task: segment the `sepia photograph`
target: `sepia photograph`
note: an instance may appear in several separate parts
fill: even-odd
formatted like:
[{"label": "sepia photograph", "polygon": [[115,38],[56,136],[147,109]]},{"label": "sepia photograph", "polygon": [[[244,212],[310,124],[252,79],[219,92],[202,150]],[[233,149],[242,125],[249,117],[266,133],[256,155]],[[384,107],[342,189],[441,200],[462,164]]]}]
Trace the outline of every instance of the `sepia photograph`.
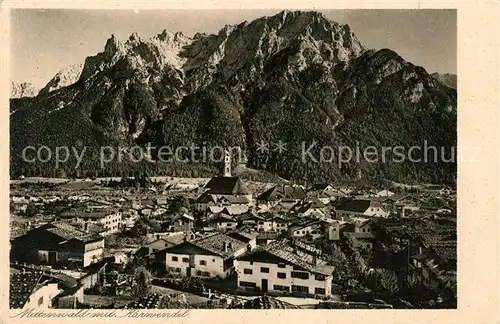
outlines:
[{"label": "sepia photograph", "polygon": [[478,148],[463,146],[457,155],[457,9],[303,9],[190,10],[18,8],[10,11],[10,85],[9,114],[10,184],[9,307],[32,314],[50,309],[107,310],[170,309],[268,310],[273,309],[411,309],[457,309],[457,253],[457,164],[475,160]]}]

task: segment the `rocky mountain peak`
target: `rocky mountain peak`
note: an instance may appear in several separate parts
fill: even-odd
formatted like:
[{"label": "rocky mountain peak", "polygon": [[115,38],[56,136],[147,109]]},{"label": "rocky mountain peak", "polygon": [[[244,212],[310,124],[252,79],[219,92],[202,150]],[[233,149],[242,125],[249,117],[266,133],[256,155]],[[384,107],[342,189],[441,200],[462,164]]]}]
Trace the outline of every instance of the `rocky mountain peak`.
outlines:
[{"label": "rocky mountain peak", "polygon": [[15,82],[11,81],[11,94],[10,98],[19,98],[30,97],[34,97],[37,95],[38,91],[32,83],[26,82]]},{"label": "rocky mountain peak", "polygon": [[40,92],[40,95],[45,95],[64,87],[71,85],[78,81],[82,72],[83,65],[80,63],[71,65],[67,68],[58,72],[45,86]]},{"label": "rocky mountain peak", "polygon": [[104,53],[106,58],[112,58],[116,53],[123,52],[123,45],[113,33],[110,38],[107,41],[104,48]]}]

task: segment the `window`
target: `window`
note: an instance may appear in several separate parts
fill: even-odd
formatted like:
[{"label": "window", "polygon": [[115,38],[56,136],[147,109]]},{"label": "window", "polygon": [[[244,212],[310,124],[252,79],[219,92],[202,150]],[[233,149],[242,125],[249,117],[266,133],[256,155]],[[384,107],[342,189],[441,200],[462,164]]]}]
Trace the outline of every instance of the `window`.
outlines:
[{"label": "window", "polygon": [[253,274],[253,273],[252,269],[246,269],[245,267],[244,272],[244,274]]},{"label": "window", "polygon": [[291,276],[293,278],[297,278],[307,280],[305,279],[309,279],[309,273],[304,272],[300,272],[292,271]]},{"label": "window", "polygon": [[198,270],[196,273],[196,275],[201,276],[202,276],[203,273],[201,273],[203,272]]},{"label": "window", "polygon": [[172,261],[178,261],[178,257],[174,256],[172,257]]},{"label": "window", "polygon": [[309,293],[309,291],[308,287],[304,286],[302,286],[292,285],[292,292],[298,292],[305,293]]},{"label": "window", "polygon": [[43,296],[39,298],[38,301],[38,306],[41,306],[43,303]]},{"label": "window", "polygon": [[215,259],[212,259],[212,262],[215,262]]},{"label": "window", "polygon": [[182,258],[182,262],[188,263],[189,262],[189,258]]},{"label": "window", "polygon": [[204,260],[200,260],[200,265],[205,266],[206,266],[207,262]]},{"label": "window", "polygon": [[277,274],[277,278],[284,279],[286,279],[286,273],[278,272]]},{"label": "window", "polygon": [[321,288],[315,288],[315,294],[321,295],[325,295],[326,293],[325,289]]},{"label": "window", "polygon": [[202,272],[202,275],[206,277],[210,277],[210,272]]},{"label": "window", "polygon": [[326,279],[326,277],[325,276],[320,274],[316,274],[315,276],[315,280],[320,281],[325,281]]},{"label": "window", "polygon": [[278,266],[278,268],[286,268],[286,265],[281,263],[279,263]]},{"label": "window", "polygon": [[365,229],[363,227],[362,232],[365,232]]},{"label": "window", "polygon": [[175,272],[181,273],[179,272],[181,272],[181,268],[175,268]]},{"label": "window", "polygon": [[252,282],[240,281],[240,286],[245,287],[256,287],[256,283]]},{"label": "window", "polygon": [[284,291],[289,292],[290,290],[291,289],[287,286],[278,285],[274,285],[273,288],[275,290],[280,291]]},{"label": "window", "polygon": [[269,268],[265,267],[261,267],[260,270],[261,273],[269,273]]}]

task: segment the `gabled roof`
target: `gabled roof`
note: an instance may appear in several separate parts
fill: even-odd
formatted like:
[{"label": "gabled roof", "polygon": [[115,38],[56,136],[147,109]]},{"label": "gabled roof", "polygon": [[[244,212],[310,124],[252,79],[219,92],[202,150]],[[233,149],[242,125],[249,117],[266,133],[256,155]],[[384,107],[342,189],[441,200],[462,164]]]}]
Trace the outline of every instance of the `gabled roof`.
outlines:
[{"label": "gabled roof", "polygon": [[298,213],[303,213],[309,210],[310,209],[321,209],[326,207],[326,205],[318,199],[317,198],[313,198],[312,200],[301,205],[297,210]]},{"label": "gabled roof", "polygon": [[234,232],[225,233],[229,236],[236,239],[241,241],[245,243],[247,243],[256,238],[259,234],[258,232],[238,231],[232,231]]},{"label": "gabled roof", "polygon": [[246,195],[250,193],[245,183],[238,177],[214,177],[206,184],[204,188],[207,189],[210,194],[216,194],[237,195]]},{"label": "gabled roof", "polygon": [[52,233],[58,236],[67,241],[73,239],[81,241],[85,243],[90,242],[102,240],[104,239],[102,236],[94,232],[90,232],[88,233],[77,229],[71,225],[61,221],[57,221],[59,222],[54,222],[46,224],[34,230],[44,230],[48,232]]},{"label": "gabled roof", "polygon": [[248,207],[246,206],[225,206],[222,210],[221,212],[230,215],[239,215],[248,211]]},{"label": "gabled roof", "polygon": [[336,207],[336,210],[345,211],[355,212],[359,213],[363,213],[368,209],[372,207],[376,207],[381,208],[381,207],[380,203],[373,200],[363,199],[353,199],[348,201],[347,201],[340,205]]},{"label": "gabled roof", "polygon": [[255,214],[250,212],[246,212],[238,216],[238,219],[242,221],[253,220],[263,220],[265,219],[257,214]]},{"label": "gabled roof", "polygon": [[[190,254],[201,254],[206,253],[210,255],[216,255],[226,259],[232,257],[236,251],[246,247],[246,243],[227,235],[223,233],[216,233],[191,241],[187,241],[177,245],[164,249],[167,253]],[[224,250],[224,242],[226,245],[227,251]]]},{"label": "gabled roof", "polygon": [[303,199],[307,196],[302,187],[298,186],[294,186],[283,184],[285,185],[278,185],[274,187],[269,189],[258,196],[256,200],[265,201],[274,201],[281,200],[285,201],[290,200],[298,200]]},{"label": "gabled roof", "polygon": [[193,221],[195,220],[193,216],[189,215],[184,213],[184,214],[179,215],[175,217],[176,220],[179,219],[183,218]]},{"label": "gabled roof", "polygon": [[211,194],[208,192],[204,192],[203,194],[199,196],[196,200],[197,203],[208,203],[213,202],[211,203],[216,203],[217,200],[215,195]]},{"label": "gabled roof", "polygon": [[281,240],[272,242],[265,246],[260,246],[255,249],[244,254],[238,258],[238,260],[253,261],[253,257],[263,253],[266,253],[284,261],[288,263],[304,269],[312,273],[327,275],[331,275],[335,267],[327,265],[326,261],[323,260],[316,256],[316,265],[312,262],[314,262],[313,252],[306,251],[299,246],[295,246],[293,242],[287,239],[283,239]]},{"label": "gabled roof", "polygon": [[316,225],[320,226],[324,223],[320,220],[315,219],[311,220],[309,219],[304,222],[296,223],[291,226],[289,226],[289,229],[292,231],[298,230],[306,227]]},{"label": "gabled roof", "polygon": [[249,207],[244,205],[242,206],[209,206],[208,208],[210,212],[211,213],[215,214],[223,212],[227,214],[234,215],[239,215],[247,212],[249,208],[247,208]]},{"label": "gabled roof", "polygon": [[230,222],[237,222],[237,220],[235,218],[228,214],[222,212],[215,215],[206,222],[210,223],[219,221]]}]

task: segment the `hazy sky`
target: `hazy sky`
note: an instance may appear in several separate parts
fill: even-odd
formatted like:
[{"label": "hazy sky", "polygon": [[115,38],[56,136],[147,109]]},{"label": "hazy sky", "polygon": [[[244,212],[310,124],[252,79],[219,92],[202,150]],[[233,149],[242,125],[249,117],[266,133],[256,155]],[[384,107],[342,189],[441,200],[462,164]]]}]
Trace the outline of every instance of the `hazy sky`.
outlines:
[{"label": "hazy sky", "polygon": [[[153,10],[136,12],[130,10],[51,10],[17,9],[11,11],[12,22],[11,29],[12,49],[11,53],[12,63],[11,68],[12,80],[31,82],[37,86],[43,86],[60,70],[72,64],[83,62],[86,57],[102,51],[106,41],[113,33],[122,41],[135,31],[144,38],[160,33],[164,29],[172,31],[180,31],[191,37],[195,32],[215,33],[226,24],[236,24],[245,20],[249,21],[265,15],[272,15],[282,10],[205,10],[201,11],[185,10]],[[428,72],[456,73],[457,19],[455,10],[322,10],[327,17],[342,24],[348,24],[361,42],[369,48],[389,48],[397,52],[405,59],[417,65],[423,66]]]}]

